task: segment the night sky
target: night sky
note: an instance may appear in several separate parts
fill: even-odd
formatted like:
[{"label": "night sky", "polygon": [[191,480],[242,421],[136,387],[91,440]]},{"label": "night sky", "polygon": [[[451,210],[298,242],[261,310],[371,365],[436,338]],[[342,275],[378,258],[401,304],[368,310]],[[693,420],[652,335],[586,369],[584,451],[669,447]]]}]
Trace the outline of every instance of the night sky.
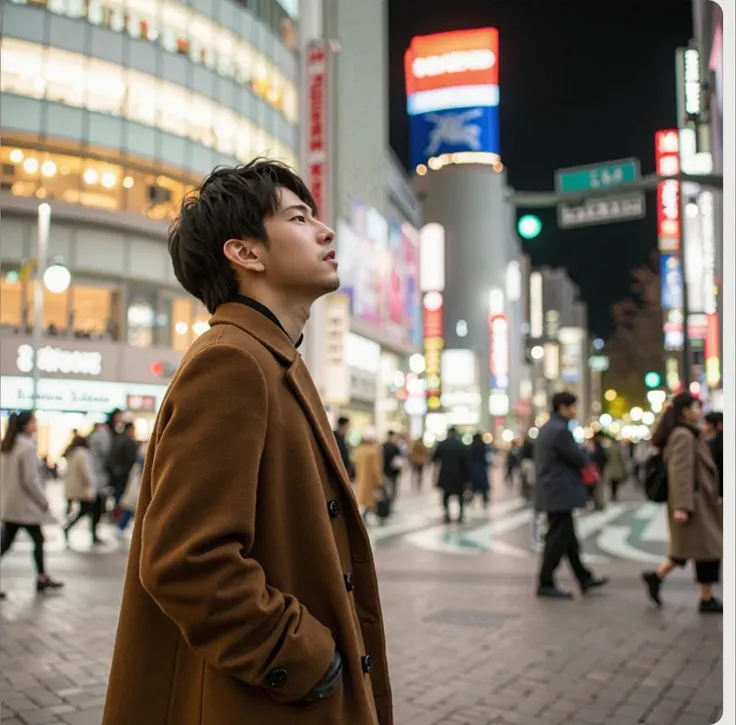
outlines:
[{"label": "night sky", "polygon": [[[499,29],[501,148],[510,183],[516,190],[552,190],[555,169],[637,156],[640,160],[642,175],[654,172],[654,135],[657,130],[676,126],[675,83],[675,50],[687,44],[692,35],[691,0],[389,0],[390,141],[403,163],[408,164],[408,129],[402,58],[412,36],[492,25]],[[555,209],[533,211],[545,222],[542,235],[523,244],[534,265],[564,266],[579,286],[588,305],[591,331],[606,338],[611,330],[610,304],[630,294],[630,269],[648,263],[656,246],[656,215],[654,193],[647,195],[647,219],[564,231],[557,229]]]}]

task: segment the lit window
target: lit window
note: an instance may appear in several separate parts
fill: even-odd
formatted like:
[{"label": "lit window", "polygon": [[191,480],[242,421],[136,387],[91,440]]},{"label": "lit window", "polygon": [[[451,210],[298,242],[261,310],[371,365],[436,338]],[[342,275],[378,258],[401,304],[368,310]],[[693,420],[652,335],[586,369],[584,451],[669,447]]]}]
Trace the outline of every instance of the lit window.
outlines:
[{"label": "lit window", "polygon": [[232,112],[224,109],[214,114],[213,120],[214,124],[215,148],[222,153],[232,155],[236,154],[238,122],[237,116]]},{"label": "lit window", "polygon": [[127,91],[124,114],[127,119],[151,126],[156,126],[157,90],[158,82],[150,76],[129,69]]},{"label": "lit window", "polygon": [[179,136],[184,135],[182,131],[187,128],[188,107],[191,102],[192,95],[183,88],[163,81],[159,87],[155,102],[158,107],[158,127]]},{"label": "lit window", "polygon": [[12,93],[33,98],[42,98],[44,94],[45,84],[43,80],[43,56],[38,45],[8,38],[2,38],[1,44],[2,64],[2,73],[0,73],[0,90],[4,93]]},{"label": "lit window", "polygon": [[188,29],[193,15],[192,11],[175,2],[164,0],[161,9],[161,43],[166,50],[173,53],[181,53],[187,55],[189,51],[189,36]]},{"label": "lit window", "polygon": [[86,81],[87,99],[86,107],[90,110],[104,112],[119,116],[123,109],[126,87],[123,79],[123,69],[119,66],[94,59],[90,59],[88,64]]},{"label": "lit window", "polygon": [[190,136],[193,140],[197,141],[208,147],[212,147],[214,143],[212,124],[213,114],[213,105],[211,101],[205,97],[194,95],[188,113]]},{"label": "lit window", "polygon": [[85,56],[53,48],[47,48],[43,72],[46,83],[46,96],[48,100],[76,107],[84,107],[85,85]]}]

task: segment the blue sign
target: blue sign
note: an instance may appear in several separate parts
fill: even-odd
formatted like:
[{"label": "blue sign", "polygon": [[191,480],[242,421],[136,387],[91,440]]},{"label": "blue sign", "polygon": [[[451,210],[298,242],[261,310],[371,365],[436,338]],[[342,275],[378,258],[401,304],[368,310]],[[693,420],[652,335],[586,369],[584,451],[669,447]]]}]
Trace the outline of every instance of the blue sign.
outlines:
[{"label": "blue sign", "polygon": [[683,282],[681,261],[677,254],[660,254],[661,303],[664,310],[673,309],[681,310],[683,307]]},{"label": "blue sign", "polygon": [[499,112],[499,105],[466,108],[444,109],[410,116],[410,165],[414,168],[421,164],[426,164],[429,159],[440,155],[462,152],[484,152],[500,155]]}]

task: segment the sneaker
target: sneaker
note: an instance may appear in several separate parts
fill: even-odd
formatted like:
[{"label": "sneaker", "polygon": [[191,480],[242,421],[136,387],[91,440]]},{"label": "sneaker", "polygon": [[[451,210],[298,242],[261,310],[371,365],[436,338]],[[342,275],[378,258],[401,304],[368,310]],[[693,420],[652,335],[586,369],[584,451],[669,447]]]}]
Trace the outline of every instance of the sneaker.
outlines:
[{"label": "sneaker", "polygon": [[541,598],[545,598],[565,600],[569,600],[573,598],[573,596],[570,592],[560,589],[555,586],[540,586],[537,590],[537,597]]},{"label": "sneaker", "polygon": [[36,587],[37,592],[42,592],[48,589],[56,590],[60,589],[64,587],[64,583],[49,576],[46,576],[45,578],[37,580]]},{"label": "sneaker", "polygon": [[723,605],[722,601],[712,596],[709,600],[700,600],[699,611],[701,613],[723,614]]},{"label": "sneaker", "polygon": [[662,602],[660,596],[660,592],[662,584],[662,580],[659,576],[656,571],[646,571],[641,574],[641,578],[647,587],[649,597],[654,604],[658,607],[662,607]]},{"label": "sneaker", "polygon": [[610,580],[608,577],[598,577],[592,576],[587,581],[581,584],[581,589],[583,594],[600,588],[608,584]]}]

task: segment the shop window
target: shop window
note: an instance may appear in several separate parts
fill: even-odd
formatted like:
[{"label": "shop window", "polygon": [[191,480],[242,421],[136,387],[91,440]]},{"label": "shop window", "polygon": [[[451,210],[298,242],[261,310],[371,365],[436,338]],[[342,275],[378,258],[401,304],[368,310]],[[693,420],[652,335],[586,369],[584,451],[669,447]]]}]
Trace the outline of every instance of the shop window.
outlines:
[{"label": "shop window", "polygon": [[112,318],[113,298],[116,294],[113,290],[98,286],[79,284],[73,284],[71,293],[72,305],[72,318],[74,335],[81,338],[116,337]]},{"label": "shop window", "polygon": [[19,274],[17,270],[4,271],[0,277],[0,327],[4,329],[9,328],[14,331],[20,331],[23,327],[24,310],[23,287]]},{"label": "shop window", "polygon": [[127,312],[128,344],[135,347],[151,347],[154,343],[154,334],[156,322],[156,309],[155,296],[134,296],[129,304]]},{"label": "shop window", "polygon": [[193,305],[191,301],[187,299],[178,298],[171,301],[171,343],[173,348],[180,352],[185,352],[188,348],[192,339]]}]

